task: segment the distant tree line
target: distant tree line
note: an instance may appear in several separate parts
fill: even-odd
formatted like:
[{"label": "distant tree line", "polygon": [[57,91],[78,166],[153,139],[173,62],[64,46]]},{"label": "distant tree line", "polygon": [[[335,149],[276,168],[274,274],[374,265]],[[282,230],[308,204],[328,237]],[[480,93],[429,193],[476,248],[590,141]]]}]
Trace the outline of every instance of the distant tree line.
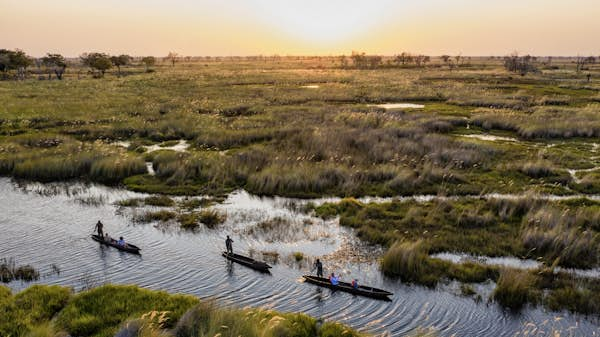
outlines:
[{"label": "distant tree line", "polygon": [[[21,80],[25,79],[28,68],[36,65],[40,70],[48,75],[48,79],[52,79],[53,74],[58,80],[62,80],[68,65],[67,59],[60,54],[52,53],[48,53],[44,56],[40,58],[36,58],[29,56],[23,51],[18,49],[14,50],[0,49],[0,79],[8,79],[12,77]],[[117,76],[122,76],[121,67],[132,64],[134,57],[124,54],[111,56],[105,53],[92,52],[80,55],[79,59],[82,65],[90,68],[90,73],[97,78],[103,77],[107,70],[111,69],[113,66],[117,68]],[[156,58],[152,56],[147,56],[140,59],[140,63],[144,65],[146,72],[152,72],[151,67],[156,64]],[[177,54],[173,53],[168,53],[174,66],[174,61]]]}]

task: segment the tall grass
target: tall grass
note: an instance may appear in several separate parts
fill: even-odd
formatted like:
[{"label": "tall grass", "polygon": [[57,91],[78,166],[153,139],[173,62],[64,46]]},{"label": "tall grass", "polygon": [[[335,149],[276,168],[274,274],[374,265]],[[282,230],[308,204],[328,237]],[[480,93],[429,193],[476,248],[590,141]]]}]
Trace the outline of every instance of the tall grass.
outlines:
[{"label": "tall grass", "polygon": [[21,162],[15,163],[12,172],[15,177],[20,178],[36,180],[44,182],[72,179],[87,175],[97,156],[90,153],[83,153],[65,157],[60,156],[47,158],[47,157],[28,159]]},{"label": "tall grass", "polygon": [[121,182],[124,179],[134,175],[146,173],[146,166],[143,160],[138,158],[126,157],[125,158],[119,157],[110,157],[99,160],[93,163],[90,169],[90,175],[93,180],[105,183],[112,184]]},{"label": "tall grass", "polygon": [[57,328],[63,329],[71,335],[80,336],[112,337],[117,330],[119,325],[131,317],[139,317],[145,313],[155,310],[160,311],[168,311],[170,320],[173,324],[190,308],[199,302],[195,297],[180,295],[170,295],[164,292],[151,291],[132,286],[119,286],[107,285],[84,292],[75,296],[59,314],[56,319]]},{"label": "tall grass", "polygon": [[0,286],[0,328],[0,336],[24,336],[28,334],[37,334],[43,337],[51,328],[47,326],[48,321],[55,316],[55,314],[65,307],[71,296],[70,289],[57,286],[35,285],[13,296],[8,288]]}]

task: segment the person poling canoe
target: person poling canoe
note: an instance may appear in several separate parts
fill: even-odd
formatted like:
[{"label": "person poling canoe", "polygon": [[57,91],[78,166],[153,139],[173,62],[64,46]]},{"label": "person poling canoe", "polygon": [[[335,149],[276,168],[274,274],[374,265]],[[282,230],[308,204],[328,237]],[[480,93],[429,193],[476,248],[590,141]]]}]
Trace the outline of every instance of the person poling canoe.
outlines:
[{"label": "person poling canoe", "polygon": [[233,254],[233,250],[232,246],[233,240],[227,234],[227,237],[225,241],[226,247],[226,249],[227,253],[232,254]]},{"label": "person poling canoe", "polygon": [[98,230],[97,231],[99,237],[104,237],[103,232],[103,225],[101,221],[99,219],[94,228],[94,231]]},{"label": "person poling canoe", "polygon": [[323,277],[323,266],[320,260],[318,259],[317,258],[314,264],[313,269],[314,270],[316,269],[317,276],[319,277]]}]

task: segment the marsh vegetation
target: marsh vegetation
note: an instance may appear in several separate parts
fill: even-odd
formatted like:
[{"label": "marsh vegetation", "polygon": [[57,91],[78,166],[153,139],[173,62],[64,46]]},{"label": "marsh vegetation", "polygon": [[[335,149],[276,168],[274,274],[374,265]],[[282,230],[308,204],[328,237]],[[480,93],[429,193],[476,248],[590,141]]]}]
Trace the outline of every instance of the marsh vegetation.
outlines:
[{"label": "marsh vegetation", "polygon": [[[177,221],[185,228],[214,227],[226,220],[220,213],[202,208],[211,198],[176,201],[174,195],[209,195],[217,198],[239,188],[261,196],[319,197],[336,196],[347,198],[338,203],[322,204],[313,210],[321,217],[337,217],[364,241],[387,248],[382,263],[383,272],[406,281],[432,286],[447,279],[470,283],[491,280],[498,284],[492,298],[511,309],[536,302],[554,310],[564,309],[597,315],[598,280],[572,278],[554,268],[598,268],[600,257],[600,206],[592,198],[600,193],[600,81],[600,67],[586,63],[587,77],[576,59],[540,60],[474,58],[466,60],[404,55],[391,59],[355,54],[349,61],[335,58],[277,58],[265,63],[263,59],[203,58],[177,63],[144,65],[121,64],[117,73],[81,74],[84,65],[71,61],[61,74],[62,81],[0,81],[0,137],[0,175],[43,182],[81,180],[123,186],[134,191],[168,195],[121,201],[120,206],[148,205],[165,208],[141,214],[139,221]],[[538,259],[544,263],[543,270],[517,271],[475,263],[458,265],[429,256],[441,251]],[[382,203],[360,203],[353,196],[450,196],[425,202],[395,200]],[[288,225],[275,219],[258,223],[253,232]],[[472,198],[493,193],[523,195],[522,199]],[[575,196],[570,200],[547,200],[535,195]]]}]

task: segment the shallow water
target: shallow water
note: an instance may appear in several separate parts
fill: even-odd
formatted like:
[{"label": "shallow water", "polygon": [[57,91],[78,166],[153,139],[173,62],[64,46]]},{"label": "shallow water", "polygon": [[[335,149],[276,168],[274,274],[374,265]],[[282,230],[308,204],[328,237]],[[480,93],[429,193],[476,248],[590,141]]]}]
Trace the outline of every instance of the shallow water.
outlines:
[{"label": "shallow water", "polygon": [[[476,262],[482,264],[507,267],[519,269],[531,270],[541,267],[543,264],[538,261],[530,259],[521,259],[509,256],[503,257],[475,256],[465,253],[453,253],[445,252],[431,255],[431,257],[455,263]],[[558,272],[561,271],[573,274],[580,277],[595,278],[600,278],[600,268],[586,269],[575,269],[558,267],[554,269]]]},{"label": "shallow water", "polygon": [[406,103],[388,103],[386,104],[382,104],[372,105],[374,106],[386,109],[410,109],[408,108],[415,109],[421,109],[425,107],[425,106],[420,104]]},{"label": "shallow water", "polygon": [[461,135],[461,137],[479,139],[479,140],[492,141],[502,141],[515,142],[519,142],[519,140],[515,138],[507,137],[497,136],[486,134],[470,134],[466,135]]},{"label": "shallow water", "polygon": [[[19,264],[31,264],[39,269],[42,275],[47,274],[55,263],[61,273],[42,278],[38,283],[69,285],[79,289],[86,285],[103,283],[134,284],[150,288],[192,294],[204,298],[212,298],[238,306],[260,306],[286,311],[299,311],[328,320],[339,320],[360,330],[380,334],[401,335],[420,327],[433,327],[443,336],[552,336],[555,329],[562,336],[600,336],[600,326],[598,321],[561,313],[547,313],[540,309],[528,309],[519,314],[505,312],[496,305],[458,296],[442,288],[434,290],[408,285],[382,277],[374,259],[381,251],[357,242],[350,231],[339,227],[337,221],[323,221],[295,211],[300,201],[282,198],[258,198],[241,191],[233,194],[221,204],[213,206],[228,215],[226,223],[214,230],[203,228],[195,232],[180,231],[175,225],[135,224],[131,219],[145,208],[121,208],[114,205],[114,201],[147,195],[95,185],[71,184],[29,184],[20,186],[6,178],[0,178],[0,257],[14,257]],[[395,292],[391,302],[377,301],[319,288],[299,281],[309,266],[286,258],[287,253],[300,251],[309,256],[324,256],[326,271],[342,272],[342,278],[357,277],[360,282]],[[282,256],[269,275],[261,274],[240,265],[230,264],[220,256],[225,234],[232,235],[236,252],[276,250]],[[114,236],[121,235],[142,248],[142,256],[136,256],[102,246],[90,239],[93,225],[100,218],[105,224],[105,231]],[[249,232],[261,222],[281,217],[287,225],[271,233]],[[13,282],[8,285],[16,291],[27,287],[25,283]],[[80,202],[95,199],[96,203]],[[292,239],[280,240],[289,235]]]},{"label": "shallow water", "polygon": [[[146,146],[139,146],[145,149],[148,153],[157,151],[162,150],[169,150],[177,152],[183,152],[187,151],[190,145],[186,140],[179,140],[177,144],[170,146],[165,146],[162,144],[157,144]],[[118,146],[127,148],[131,145],[131,141],[118,141],[113,143]]]}]

